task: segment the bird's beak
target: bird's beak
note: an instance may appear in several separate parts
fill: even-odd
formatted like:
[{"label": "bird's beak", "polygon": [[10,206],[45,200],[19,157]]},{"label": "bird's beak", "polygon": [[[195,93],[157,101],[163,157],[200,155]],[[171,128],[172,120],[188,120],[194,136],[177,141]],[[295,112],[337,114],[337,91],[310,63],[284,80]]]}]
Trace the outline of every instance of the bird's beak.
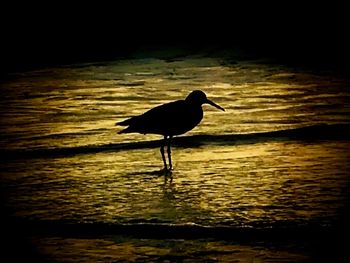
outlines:
[{"label": "bird's beak", "polygon": [[219,110],[225,111],[225,109],[220,106],[212,101],[208,99],[207,99],[206,103],[211,105],[218,109],[221,109]]}]

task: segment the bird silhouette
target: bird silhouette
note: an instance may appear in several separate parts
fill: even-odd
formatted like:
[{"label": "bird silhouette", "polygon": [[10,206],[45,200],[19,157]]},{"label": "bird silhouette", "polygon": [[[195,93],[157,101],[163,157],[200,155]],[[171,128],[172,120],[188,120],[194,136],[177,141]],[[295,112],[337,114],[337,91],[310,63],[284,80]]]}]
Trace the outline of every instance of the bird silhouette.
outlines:
[{"label": "bird silhouette", "polygon": [[[185,100],[179,100],[157,106],[140,115],[132,117],[123,121],[115,123],[116,125],[129,126],[117,133],[126,133],[157,134],[164,136],[160,149],[164,166],[164,170],[172,170],[171,149],[171,141],[174,136],[183,134],[191,130],[199,124],[203,117],[202,104],[209,104],[225,112],[224,108],[209,100],[204,92],[200,90],[195,90],[188,95]],[[167,166],[164,149],[165,145],[167,145],[167,151],[169,163],[169,169]]]}]

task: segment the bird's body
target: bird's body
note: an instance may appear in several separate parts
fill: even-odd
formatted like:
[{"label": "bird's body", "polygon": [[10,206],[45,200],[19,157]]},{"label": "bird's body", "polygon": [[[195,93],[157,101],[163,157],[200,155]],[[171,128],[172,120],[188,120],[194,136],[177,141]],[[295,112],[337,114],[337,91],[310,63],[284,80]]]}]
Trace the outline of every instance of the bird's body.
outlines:
[{"label": "bird's body", "polygon": [[203,115],[202,104],[207,103],[219,109],[224,110],[222,107],[207,99],[205,93],[199,90],[197,90],[190,93],[185,100],[180,100],[157,106],[149,110],[142,114],[117,123],[116,125],[129,126],[118,133],[130,133],[153,134],[164,135],[164,142],[161,147],[161,152],[165,169],[167,169],[167,166],[164,154],[164,147],[167,141],[168,147],[169,168],[172,168],[170,147],[171,139],[174,136],[183,134],[191,130],[201,122]]},{"label": "bird's body", "polygon": [[194,107],[189,103],[184,100],[176,101],[164,104],[151,109],[141,115],[133,117],[117,124],[121,125],[130,126],[118,133],[130,133],[135,132],[143,134],[157,134],[165,136],[172,136],[179,135],[191,130],[200,123],[203,117],[203,111],[201,107]]}]

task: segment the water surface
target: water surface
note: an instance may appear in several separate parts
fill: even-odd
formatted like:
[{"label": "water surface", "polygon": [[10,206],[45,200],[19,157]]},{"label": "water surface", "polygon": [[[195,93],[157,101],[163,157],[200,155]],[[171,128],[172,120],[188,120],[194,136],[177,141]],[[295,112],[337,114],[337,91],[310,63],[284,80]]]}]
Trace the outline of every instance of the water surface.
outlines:
[{"label": "water surface", "polygon": [[[1,185],[6,198],[6,205],[11,207],[13,217],[28,222],[47,222],[81,224],[100,224],[137,227],[144,225],[174,227],[179,226],[228,227],[232,229],[259,229],[279,227],[290,229],[312,225],[320,229],[337,226],[348,203],[349,183],[349,135],[350,92],[348,79],[326,72],[314,72],[249,60],[228,64],[219,59],[196,56],[170,61],[153,58],[70,65],[14,74],[8,80],[1,83],[0,118],[1,123],[0,148],[5,157],[1,162]],[[162,163],[158,147],[160,137],[155,135],[116,134],[121,128],[113,124],[118,121],[139,114],[157,105],[186,97],[189,92],[196,89],[204,90],[209,98],[226,109],[224,113],[208,105],[203,106],[205,113],[201,124],[175,143],[173,150],[174,170],[170,176],[159,173]],[[261,252],[266,262],[277,260],[283,251],[256,246],[241,247],[236,243],[224,244],[220,241],[199,241],[194,241],[181,256],[193,259],[193,247],[207,254],[209,246],[220,247],[222,258],[229,261],[240,255],[243,260],[255,258]],[[64,252],[74,244],[79,247],[94,247],[101,241],[59,237],[50,233],[44,239],[36,237],[32,239],[43,255],[51,255],[54,259],[71,257],[73,262],[79,259],[79,249],[72,250],[73,256]],[[144,245],[133,239],[119,240],[117,234],[105,239],[104,253],[109,253],[111,259],[133,257],[136,261]],[[156,255],[174,255],[168,247],[183,247],[184,242],[168,245],[151,241]],[[300,248],[296,254],[287,249],[286,260],[304,260],[306,255]],[[118,251],[130,246],[134,248],[123,256]],[[51,251],[58,244],[64,247],[63,251]]]}]

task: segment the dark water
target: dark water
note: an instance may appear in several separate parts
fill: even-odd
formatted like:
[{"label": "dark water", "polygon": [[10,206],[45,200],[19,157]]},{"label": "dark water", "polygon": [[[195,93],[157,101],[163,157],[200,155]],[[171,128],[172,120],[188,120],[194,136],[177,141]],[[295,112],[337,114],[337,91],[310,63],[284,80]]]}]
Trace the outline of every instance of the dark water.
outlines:
[{"label": "dark water", "polygon": [[[228,64],[219,59],[202,57],[188,57],[174,61],[155,59],[139,59],[100,63],[81,64],[13,74],[10,79],[1,84],[1,128],[0,143],[2,156],[1,165],[1,185],[6,207],[10,210],[10,218],[42,260],[57,262],[112,262],[125,261],[200,262],[299,262],[322,258],[323,249],[332,251],[340,245],[329,241],[339,229],[343,229],[349,199],[350,93],[348,80],[330,73],[299,70],[257,61],[238,61],[234,64]],[[151,107],[170,101],[183,98],[193,89],[201,89],[207,93],[208,97],[226,109],[224,113],[204,105],[205,116],[201,124],[189,133],[175,139],[173,152],[174,170],[170,176],[159,173],[162,164],[158,148],[160,137],[133,134],[119,135],[115,122],[143,112]]]}]

